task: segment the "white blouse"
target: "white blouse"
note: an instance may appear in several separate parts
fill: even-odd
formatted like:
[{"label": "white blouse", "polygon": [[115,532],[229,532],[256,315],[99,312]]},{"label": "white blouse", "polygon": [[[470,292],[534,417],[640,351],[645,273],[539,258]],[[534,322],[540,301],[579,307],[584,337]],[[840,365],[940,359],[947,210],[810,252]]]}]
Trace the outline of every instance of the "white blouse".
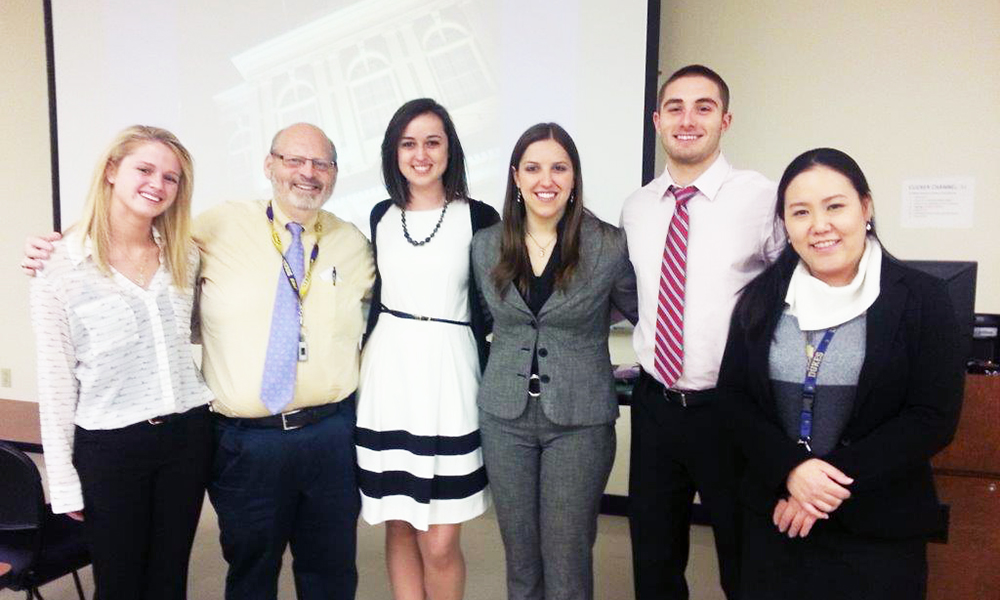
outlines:
[{"label": "white blouse", "polygon": [[[117,429],[163,415],[182,412],[208,403],[213,397],[195,364],[191,350],[191,314],[199,257],[194,245],[189,253],[189,289],[179,290],[172,283],[171,274],[162,262],[146,290],[112,269],[111,277],[102,274],[91,258],[90,240],[81,241],[81,234],[72,232],[55,244],[56,250],[32,283],[30,291],[31,317],[36,337],[41,430],[52,509],[56,514],[84,509],[79,479],[72,462],[75,424],[89,430]],[[154,237],[159,245],[160,237],[154,230]]]}]

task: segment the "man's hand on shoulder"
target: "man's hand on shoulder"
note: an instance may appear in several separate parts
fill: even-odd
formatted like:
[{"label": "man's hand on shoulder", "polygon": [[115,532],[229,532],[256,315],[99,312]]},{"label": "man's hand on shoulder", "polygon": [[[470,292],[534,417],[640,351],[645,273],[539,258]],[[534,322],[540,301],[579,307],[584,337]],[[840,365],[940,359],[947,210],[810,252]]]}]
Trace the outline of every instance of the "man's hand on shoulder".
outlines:
[{"label": "man's hand on shoulder", "polygon": [[54,249],[53,242],[62,238],[62,234],[58,232],[52,232],[43,236],[35,237],[29,237],[26,241],[24,248],[24,257],[20,264],[20,268],[25,275],[31,277],[35,276],[37,271],[44,269],[44,264],[50,257]]}]

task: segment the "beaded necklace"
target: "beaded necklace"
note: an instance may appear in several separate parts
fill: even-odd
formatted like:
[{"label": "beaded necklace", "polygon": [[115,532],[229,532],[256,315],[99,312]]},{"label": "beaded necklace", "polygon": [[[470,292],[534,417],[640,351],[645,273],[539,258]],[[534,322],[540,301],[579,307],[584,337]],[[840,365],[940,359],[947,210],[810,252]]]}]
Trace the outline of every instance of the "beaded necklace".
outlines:
[{"label": "beaded necklace", "polygon": [[435,236],[439,229],[451,200],[447,199],[444,203],[438,221],[430,234],[423,241],[415,241],[410,235],[408,231],[406,219],[407,212],[404,207],[402,210],[402,225],[405,239],[413,246],[418,247],[426,244]]}]

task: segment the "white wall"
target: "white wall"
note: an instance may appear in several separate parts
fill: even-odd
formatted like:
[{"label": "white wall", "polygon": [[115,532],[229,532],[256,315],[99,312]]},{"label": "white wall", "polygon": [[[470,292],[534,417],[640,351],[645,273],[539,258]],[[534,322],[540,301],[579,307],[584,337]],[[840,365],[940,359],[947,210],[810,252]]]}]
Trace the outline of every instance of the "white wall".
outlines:
[{"label": "white wall", "polygon": [[[818,146],[833,146],[853,155],[865,172],[873,191],[880,234],[888,249],[903,259],[979,260],[976,312],[1000,313],[1000,102],[1000,3],[995,0],[796,0],[719,1],[663,0],[660,57],[661,82],[675,69],[689,63],[703,63],[718,71],[732,88],[733,126],[722,141],[725,153],[736,166],[758,170],[776,180],[790,160],[803,151]],[[974,227],[970,229],[904,229],[901,225],[901,184],[906,178],[975,177]]]},{"label": "white wall", "polygon": [[11,368],[12,388],[0,388],[0,399],[34,400],[36,395],[34,341],[28,313],[28,279],[22,276],[18,268],[26,232],[41,232],[51,230],[52,222],[46,70],[42,3],[38,0],[3,0],[0,16],[0,122],[1,141],[0,148],[0,282],[0,368]]}]

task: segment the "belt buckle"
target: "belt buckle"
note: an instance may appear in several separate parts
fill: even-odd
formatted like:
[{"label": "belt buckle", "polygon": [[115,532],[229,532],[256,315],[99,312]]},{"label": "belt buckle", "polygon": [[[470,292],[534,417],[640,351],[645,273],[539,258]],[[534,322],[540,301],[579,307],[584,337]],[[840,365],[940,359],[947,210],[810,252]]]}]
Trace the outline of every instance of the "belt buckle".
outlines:
[{"label": "belt buckle", "polygon": [[163,417],[162,416],[158,416],[148,419],[147,418],[147,422],[152,425],[160,425],[164,423],[165,422]]},{"label": "belt buckle", "polygon": [[662,389],[663,396],[668,402],[672,401],[671,394],[679,396],[681,406],[684,408],[688,408],[687,399],[687,394],[683,391],[669,388],[665,386]]},{"label": "belt buckle", "polygon": [[541,396],[541,392],[531,392],[531,382],[533,381],[538,382],[539,387],[541,383],[540,376],[537,374],[532,374],[529,378],[529,385],[528,394],[530,398],[537,398]]},{"label": "belt buckle", "polygon": [[297,413],[301,412],[302,409],[297,409],[295,410],[286,412],[281,414],[282,429],[285,431],[295,430],[301,428],[303,425],[289,425],[286,419],[287,415],[293,415]]}]

